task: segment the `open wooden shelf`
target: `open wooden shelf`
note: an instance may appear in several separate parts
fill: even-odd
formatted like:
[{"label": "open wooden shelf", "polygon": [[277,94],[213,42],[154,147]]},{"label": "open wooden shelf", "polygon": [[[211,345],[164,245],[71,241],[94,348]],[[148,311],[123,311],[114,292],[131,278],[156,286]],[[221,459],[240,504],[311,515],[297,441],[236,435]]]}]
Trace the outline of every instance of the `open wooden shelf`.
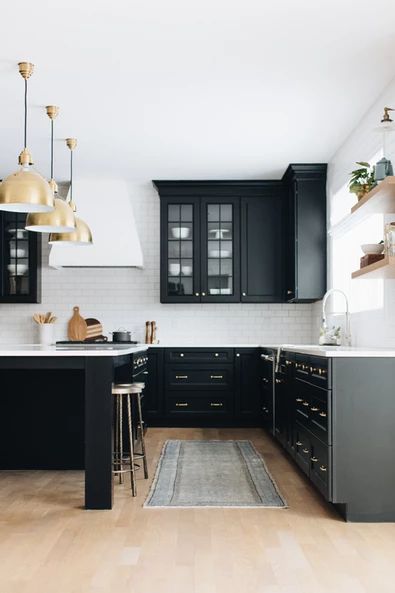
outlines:
[{"label": "open wooden shelf", "polygon": [[358,278],[360,279],[364,278],[368,279],[375,278],[395,278],[395,256],[390,256],[386,255],[383,259],[371,264],[352,273],[352,278],[354,279]]},{"label": "open wooden shelf", "polygon": [[385,214],[395,214],[395,176],[388,176],[382,181],[378,183],[375,187],[353,206],[350,213],[330,229],[330,234],[340,234],[348,231],[355,224],[372,214],[378,213]]}]

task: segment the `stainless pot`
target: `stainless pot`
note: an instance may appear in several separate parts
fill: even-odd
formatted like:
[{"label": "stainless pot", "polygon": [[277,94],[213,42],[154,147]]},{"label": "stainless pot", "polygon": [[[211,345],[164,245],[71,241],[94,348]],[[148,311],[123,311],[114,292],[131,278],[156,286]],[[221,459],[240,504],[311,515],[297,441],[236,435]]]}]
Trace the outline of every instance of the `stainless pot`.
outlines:
[{"label": "stainless pot", "polygon": [[122,342],[131,342],[132,340],[131,336],[131,332],[123,329],[119,329],[119,330],[112,332],[111,331],[113,338],[113,342],[119,343]]}]

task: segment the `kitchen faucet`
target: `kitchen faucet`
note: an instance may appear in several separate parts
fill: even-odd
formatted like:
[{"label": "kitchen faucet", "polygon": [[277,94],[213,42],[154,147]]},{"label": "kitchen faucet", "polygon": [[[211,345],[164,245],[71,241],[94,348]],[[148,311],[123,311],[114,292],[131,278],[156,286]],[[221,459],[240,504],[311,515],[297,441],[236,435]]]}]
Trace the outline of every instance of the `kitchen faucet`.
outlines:
[{"label": "kitchen faucet", "polygon": [[[347,296],[341,289],[332,288],[325,293],[322,304],[322,325],[321,323],[319,342],[321,344],[340,345],[351,346],[351,337],[350,322],[349,305]],[[326,308],[328,297],[334,293],[338,293],[344,296],[346,306],[345,315],[345,328],[343,338],[339,330],[340,328],[330,330],[327,325]]]}]

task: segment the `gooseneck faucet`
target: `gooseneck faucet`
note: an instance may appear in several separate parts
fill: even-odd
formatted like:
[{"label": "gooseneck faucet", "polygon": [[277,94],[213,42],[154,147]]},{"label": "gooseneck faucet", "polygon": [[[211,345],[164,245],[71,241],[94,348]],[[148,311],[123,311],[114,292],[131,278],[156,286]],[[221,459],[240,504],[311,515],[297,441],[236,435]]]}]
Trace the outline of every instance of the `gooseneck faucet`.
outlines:
[{"label": "gooseneck faucet", "polygon": [[[327,324],[326,308],[326,304],[328,299],[332,294],[337,293],[343,295],[345,302],[346,307],[345,314],[345,319],[344,344],[337,344],[340,345],[351,346],[351,337],[350,320],[349,305],[347,295],[341,290],[336,288],[332,288],[326,292],[323,298],[322,307],[322,322],[320,334],[320,343],[324,344],[328,343],[327,340],[329,337],[329,332]],[[333,342],[333,336],[332,338],[332,344]]]}]

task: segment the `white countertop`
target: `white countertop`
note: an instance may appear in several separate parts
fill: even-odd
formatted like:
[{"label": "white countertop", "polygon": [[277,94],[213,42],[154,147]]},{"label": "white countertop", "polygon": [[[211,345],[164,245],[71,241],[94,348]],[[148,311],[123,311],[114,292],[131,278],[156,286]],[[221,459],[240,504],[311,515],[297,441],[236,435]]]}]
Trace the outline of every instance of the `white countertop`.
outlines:
[{"label": "white countertop", "polygon": [[15,356],[34,356],[49,357],[56,356],[60,357],[71,356],[76,357],[97,356],[95,357],[110,356],[112,357],[130,354],[147,350],[148,346],[144,344],[138,345],[131,345],[113,344],[103,347],[103,344],[91,344],[57,345],[20,344],[10,345],[0,344],[0,357]]},{"label": "white countertop", "polygon": [[299,344],[267,344],[263,343],[245,344],[181,344],[158,343],[158,344],[149,345],[149,349],[158,347],[167,348],[259,348],[264,348],[281,349],[287,351],[330,358],[345,357],[395,357],[395,348],[365,347],[354,347],[326,346]]}]

